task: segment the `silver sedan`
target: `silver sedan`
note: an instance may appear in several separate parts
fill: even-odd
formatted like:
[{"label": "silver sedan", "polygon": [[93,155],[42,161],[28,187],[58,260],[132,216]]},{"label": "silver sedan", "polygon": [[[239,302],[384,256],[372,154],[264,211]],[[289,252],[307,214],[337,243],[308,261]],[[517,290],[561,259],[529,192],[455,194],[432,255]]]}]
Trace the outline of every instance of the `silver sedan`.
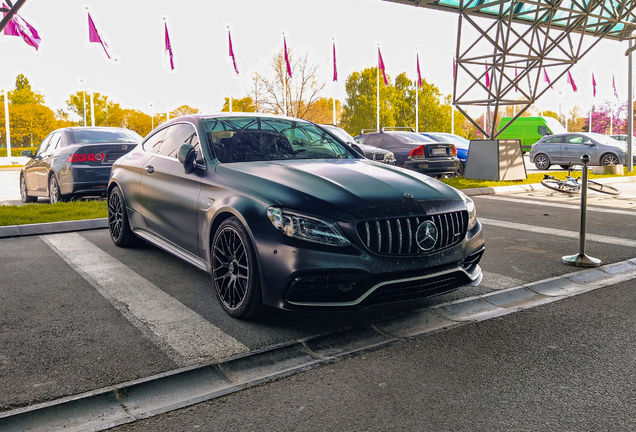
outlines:
[{"label": "silver sedan", "polygon": [[602,134],[581,132],[574,132],[545,136],[532,146],[529,154],[530,160],[539,170],[546,170],[552,165],[559,165],[565,169],[570,165],[580,165],[580,158],[584,153],[590,156],[589,166],[626,164],[627,145]]}]

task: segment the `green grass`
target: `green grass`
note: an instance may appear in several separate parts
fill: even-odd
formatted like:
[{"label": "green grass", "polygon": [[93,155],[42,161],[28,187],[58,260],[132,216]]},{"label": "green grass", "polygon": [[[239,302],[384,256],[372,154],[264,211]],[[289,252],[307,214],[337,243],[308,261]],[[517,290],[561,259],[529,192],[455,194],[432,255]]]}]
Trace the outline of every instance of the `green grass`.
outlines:
[{"label": "green grass", "polygon": [[[458,189],[462,189],[481,188],[514,185],[515,185],[540,183],[544,176],[541,172],[536,174],[529,174],[526,180],[510,181],[506,181],[472,180],[465,179],[462,177],[457,177],[445,179],[441,179],[441,181]],[[567,171],[556,171],[554,172],[550,172],[550,175],[558,179],[564,180],[567,175]],[[595,175],[590,172],[588,175],[588,179],[611,177],[617,177],[613,175]],[[630,172],[629,173],[625,167],[624,172],[624,176],[635,176],[636,174],[634,171]],[[582,172],[573,170],[571,176],[576,177],[581,176]]]},{"label": "green grass", "polygon": [[88,200],[84,201],[63,202],[54,204],[36,203],[28,204],[21,206],[0,206],[0,226],[55,222],[64,221],[101,218],[107,217],[107,202],[104,200]]}]

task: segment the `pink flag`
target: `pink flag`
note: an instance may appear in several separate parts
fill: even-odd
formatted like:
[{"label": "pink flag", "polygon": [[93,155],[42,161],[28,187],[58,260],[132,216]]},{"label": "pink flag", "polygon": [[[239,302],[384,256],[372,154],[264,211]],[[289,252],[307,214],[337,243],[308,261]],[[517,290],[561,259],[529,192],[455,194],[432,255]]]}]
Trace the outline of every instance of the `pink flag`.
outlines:
[{"label": "pink flag", "polygon": [[100,43],[105,53],[110,60],[111,57],[107,49],[107,45],[100,36],[92,19],[92,18],[89,12],[88,15],[89,37],[89,42],[93,42]]},{"label": "pink flag", "polygon": [[613,74],[612,78],[612,82],[614,94],[617,99],[619,98],[617,92],[616,86],[615,83],[615,78]]},{"label": "pink flag", "polygon": [[454,79],[456,75],[456,64],[455,59],[453,56],[452,63],[452,75]]},{"label": "pink flag", "polygon": [[284,56],[286,64],[287,72],[289,78],[292,78],[292,73],[290,64],[289,59],[288,52],[286,44],[286,40],[284,36]]},{"label": "pink flag", "polygon": [[236,62],[235,57],[233,50],[233,48],[230,31],[228,28],[229,49],[229,55],[232,59],[234,69],[237,75],[239,74],[239,73]]},{"label": "pink flag", "polygon": [[380,48],[378,46],[378,66],[382,73],[385,85],[388,85],[388,81],[386,77],[385,68],[381,54]]},{"label": "pink flag", "polygon": [[[14,14],[12,18],[5,27],[4,32],[5,35],[16,36],[20,36],[29,45],[38,50],[41,40],[37,31],[18,14]],[[8,8],[4,3],[3,8]],[[6,16],[6,13],[2,14]]]},{"label": "pink flag", "polygon": [[165,34],[164,41],[165,39],[165,49],[169,55],[170,63],[171,70],[174,70],[173,52],[172,49],[169,35],[167,27],[167,23],[164,22]]},{"label": "pink flag", "polygon": [[490,86],[490,82],[489,69],[487,65],[487,64],[485,65],[486,73],[485,78],[486,82],[486,86],[489,90]]},{"label": "pink flag", "polygon": [[517,80],[518,74],[517,68],[515,66],[515,92],[518,92]]},{"label": "pink flag", "polygon": [[336,57],[335,42],[333,42],[333,81],[336,82],[338,81],[337,66],[336,61]]},{"label": "pink flag", "polygon": [[418,83],[417,81],[418,88],[421,88],[422,86],[422,81],[420,68],[419,59],[419,54],[416,54],[417,73],[418,77]]},{"label": "pink flag", "polygon": [[597,96],[596,95],[596,83],[594,75],[594,73],[592,73],[592,77],[593,93],[593,97]]},{"label": "pink flag", "polygon": [[552,90],[553,88],[553,87],[549,78],[546,70],[544,66],[543,70],[544,72],[544,77],[545,83],[546,81]]},{"label": "pink flag", "polygon": [[568,71],[568,76],[567,81],[570,85],[571,84],[573,92],[577,92],[577,87],[574,81],[572,76],[571,75],[570,71]]}]

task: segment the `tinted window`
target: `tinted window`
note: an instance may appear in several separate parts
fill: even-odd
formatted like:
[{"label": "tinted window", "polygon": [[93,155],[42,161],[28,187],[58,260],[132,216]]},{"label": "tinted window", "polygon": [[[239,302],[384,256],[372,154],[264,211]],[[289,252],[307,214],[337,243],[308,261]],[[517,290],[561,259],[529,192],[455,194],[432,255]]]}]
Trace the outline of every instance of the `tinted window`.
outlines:
[{"label": "tinted window", "polygon": [[567,137],[566,142],[572,144],[588,144],[593,142],[587,137],[579,135],[571,135]]},{"label": "tinted window", "polygon": [[381,142],[382,140],[382,136],[380,135],[369,135],[371,136],[366,136],[364,140],[364,144],[373,146],[380,147]]},{"label": "tinted window", "polygon": [[54,133],[51,133],[44,139],[38,148],[35,154],[35,156],[41,156],[43,152],[45,152],[50,143],[51,138],[53,134]]},{"label": "tinted window", "polygon": [[176,158],[176,152],[179,147],[186,142],[193,145],[192,143],[193,139],[197,145],[198,141],[195,128],[190,124],[181,123],[183,124],[177,124],[169,127],[161,145],[160,145],[158,153],[167,156]]},{"label": "tinted window", "polygon": [[435,140],[425,136],[416,133],[406,132],[394,132],[390,135],[395,138],[394,141],[398,141],[405,144],[420,143],[426,143],[435,142]]},{"label": "tinted window", "polygon": [[132,131],[122,130],[90,130],[92,129],[85,130],[81,130],[70,130],[69,135],[70,141],[74,143],[137,143],[141,141],[141,137],[136,133]]},{"label": "tinted window", "polygon": [[562,143],[563,141],[563,137],[561,136],[557,137],[554,137],[546,139],[545,138],[543,142],[548,143]]},{"label": "tinted window", "polygon": [[389,141],[385,140],[387,139],[382,139],[380,146],[381,148],[385,149],[389,149],[391,147]]},{"label": "tinted window", "polygon": [[166,133],[167,129],[163,129],[153,135],[146,140],[143,145],[144,150],[150,153],[158,153],[160,146],[163,142],[164,137]]},{"label": "tinted window", "polygon": [[59,132],[55,132],[51,138],[50,142],[45,152],[47,155],[51,155],[59,146],[61,139],[61,133]]}]

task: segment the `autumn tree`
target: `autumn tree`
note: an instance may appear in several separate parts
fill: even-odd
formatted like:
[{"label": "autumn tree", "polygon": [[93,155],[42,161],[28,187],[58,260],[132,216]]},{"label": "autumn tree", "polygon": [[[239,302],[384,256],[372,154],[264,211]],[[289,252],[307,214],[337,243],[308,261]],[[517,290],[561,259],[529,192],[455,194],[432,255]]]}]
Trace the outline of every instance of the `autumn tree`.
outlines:
[{"label": "autumn tree", "polygon": [[[305,118],[310,121],[320,124],[332,124],[334,120],[333,117],[333,98],[319,98],[309,109]],[[336,100],[336,125],[338,124],[340,116],[341,116],[342,108],[340,101]]]},{"label": "autumn tree", "polygon": [[[30,105],[44,105],[44,97],[38,92],[33,91],[29,81],[22,73],[16,76],[15,86],[15,90],[8,92],[10,102],[13,106]],[[4,102],[3,97],[1,102]]]},{"label": "autumn tree", "polygon": [[[256,106],[252,98],[248,96],[241,99],[232,99],[232,112],[256,112]],[[229,98],[225,98],[224,104],[221,112],[229,112]]]},{"label": "autumn tree", "polygon": [[[130,109],[124,109],[122,112],[122,121],[118,126],[126,128],[136,132],[143,137],[147,135],[152,130],[152,121],[151,116],[138,110]],[[156,121],[153,126],[157,126],[160,122]],[[165,122],[165,115],[164,120]]]},{"label": "autumn tree", "polygon": [[170,111],[170,118],[174,118],[185,115],[195,114],[199,113],[199,109],[191,107],[187,105],[183,105],[178,108],[172,111]]},{"label": "autumn tree", "polygon": [[[120,105],[111,101],[108,96],[95,92],[93,95],[93,104],[95,112],[95,126],[119,126],[122,120],[122,114]],[[79,91],[74,94],[70,95],[68,100],[66,101],[67,107],[70,111],[78,115],[81,119],[75,125],[84,125],[84,113],[86,113],[86,125],[91,125],[91,111],[90,94],[82,91]]]},{"label": "autumn tree", "polygon": [[287,115],[299,118],[307,118],[325,86],[325,82],[321,81],[318,76],[319,65],[310,61],[308,53],[297,53],[293,50],[287,50],[292,74],[292,79],[288,75],[283,49],[270,60],[271,77],[256,72],[253,77],[253,86],[248,95],[254,102],[258,111],[284,115],[286,105]]}]

